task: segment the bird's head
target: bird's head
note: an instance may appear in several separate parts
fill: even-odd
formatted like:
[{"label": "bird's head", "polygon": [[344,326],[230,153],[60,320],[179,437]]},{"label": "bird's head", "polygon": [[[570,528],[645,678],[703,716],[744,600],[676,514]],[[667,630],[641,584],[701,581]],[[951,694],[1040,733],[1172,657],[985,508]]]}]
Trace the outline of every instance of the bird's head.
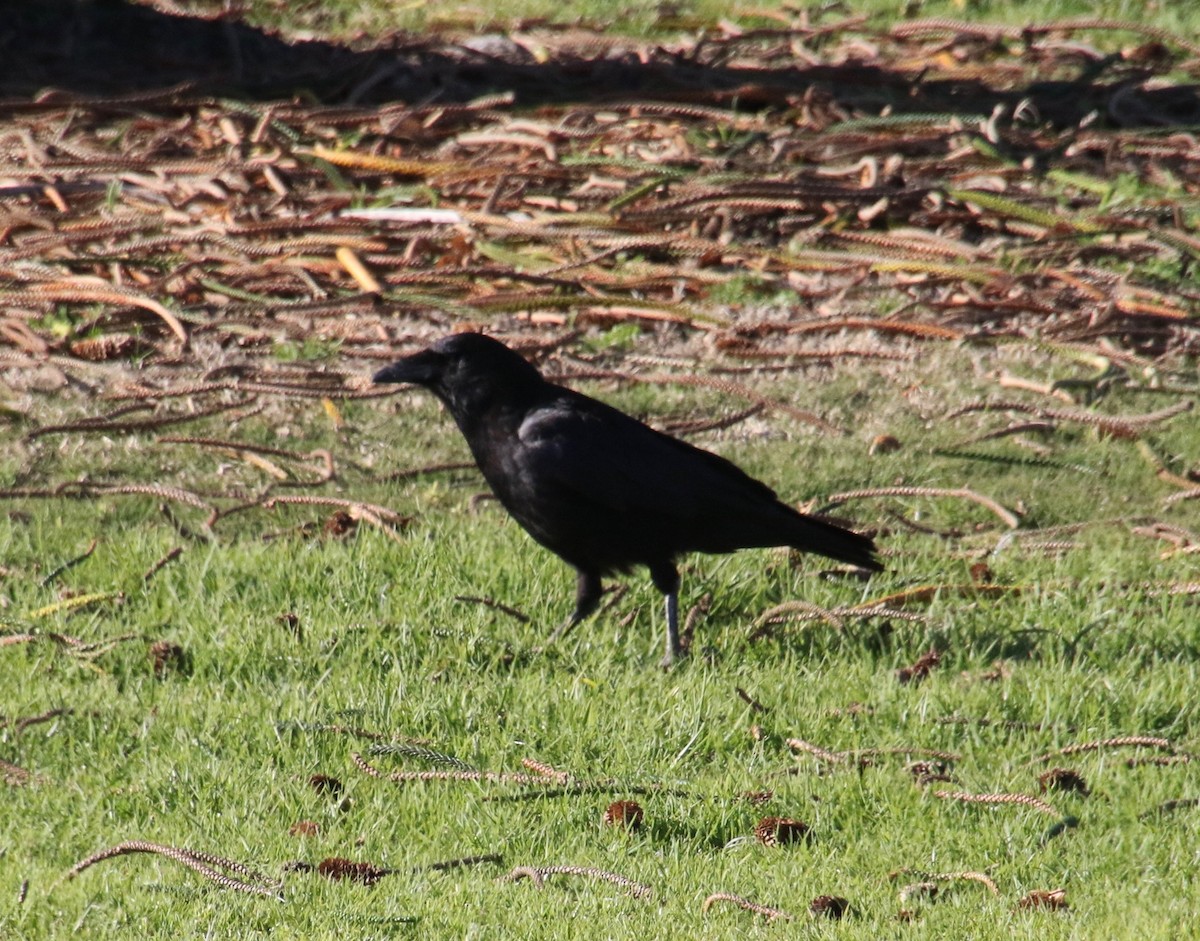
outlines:
[{"label": "bird's head", "polygon": [[544,381],[534,366],[496,339],[477,333],[459,333],[442,338],[426,349],[404,358],[377,372],[373,377],[374,383],[411,383],[427,388],[445,404],[460,425],[494,406],[522,405],[543,388]]}]

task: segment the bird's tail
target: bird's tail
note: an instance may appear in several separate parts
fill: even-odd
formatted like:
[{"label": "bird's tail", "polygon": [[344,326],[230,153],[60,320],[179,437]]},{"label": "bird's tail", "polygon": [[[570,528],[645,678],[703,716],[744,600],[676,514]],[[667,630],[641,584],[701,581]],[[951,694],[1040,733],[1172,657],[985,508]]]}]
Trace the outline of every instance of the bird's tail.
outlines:
[{"label": "bird's tail", "polygon": [[872,571],[883,571],[883,566],[876,556],[877,549],[872,539],[816,517],[801,514],[793,526],[788,545],[802,551],[811,552]]}]

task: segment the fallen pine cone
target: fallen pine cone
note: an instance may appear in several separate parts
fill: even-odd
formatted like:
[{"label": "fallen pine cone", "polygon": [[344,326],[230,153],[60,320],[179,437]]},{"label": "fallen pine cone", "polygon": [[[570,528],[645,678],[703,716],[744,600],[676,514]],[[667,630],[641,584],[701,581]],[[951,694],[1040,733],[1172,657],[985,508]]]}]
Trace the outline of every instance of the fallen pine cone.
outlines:
[{"label": "fallen pine cone", "polygon": [[995,580],[994,573],[986,562],[976,562],[970,566],[969,571],[973,583],[981,585],[992,584]]},{"label": "fallen pine cone", "polygon": [[1038,780],[1042,791],[1053,790],[1076,792],[1085,796],[1089,795],[1090,791],[1085,781],[1078,773],[1071,769],[1055,767],[1038,776]]},{"label": "fallen pine cone", "polygon": [[299,616],[292,612],[286,612],[276,616],[276,622],[289,631],[295,636],[297,640],[303,640],[303,630]]},{"label": "fallen pine cone", "polygon": [[163,680],[172,672],[178,672],[184,675],[189,674],[191,668],[190,659],[185,649],[181,645],[168,641],[157,641],[151,645],[148,652],[152,667],[154,677],[159,680]]},{"label": "fallen pine cone", "polygon": [[317,873],[326,878],[336,881],[344,880],[358,882],[368,886],[373,885],[385,876],[390,874],[392,870],[382,869],[366,862],[356,862],[343,858],[332,857],[322,860],[317,867]]},{"label": "fallen pine cone", "polygon": [[642,808],[636,801],[628,800],[618,800],[610,804],[604,812],[603,821],[606,825],[623,828],[629,831],[637,830],[642,826],[644,819],[644,812]]},{"label": "fallen pine cone", "polygon": [[919,682],[928,676],[941,662],[941,654],[936,648],[932,648],[925,653],[911,666],[902,668],[896,671],[897,680],[902,683]]},{"label": "fallen pine cone", "polygon": [[842,897],[826,895],[815,897],[810,904],[810,912],[815,915],[822,915],[835,920],[843,918],[849,910],[849,901]]},{"label": "fallen pine cone", "polygon": [[908,764],[907,769],[917,785],[923,787],[933,783],[944,783],[953,782],[954,778],[949,772],[949,766],[946,762],[938,760],[920,760]]},{"label": "fallen pine cone", "polygon": [[69,352],[82,359],[96,362],[117,359],[128,359],[144,356],[158,350],[155,346],[140,338],[127,334],[107,334],[100,336],[74,341],[68,345]]},{"label": "fallen pine cone", "polygon": [[900,450],[902,446],[901,442],[894,436],[886,434],[882,434],[876,436],[872,441],[868,450],[869,455],[873,456],[877,454],[887,454]]},{"label": "fallen pine cone", "polygon": [[1065,889],[1060,888],[1053,890],[1033,890],[1017,902],[1018,909],[1031,910],[1039,909],[1056,910],[1066,910],[1069,906],[1065,899]]},{"label": "fallen pine cone", "polygon": [[803,822],[798,820],[771,816],[762,818],[754,828],[754,834],[757,839],[766,846],[771,847],[790,844],[799,841],[809,832],[809,827]]},{"label": "fallen pine cone", "polygon": [[326,519],[323,525],[323,532],[326,536],[337,537],[342,537],[354,531],[359,522],[344,510],[337,510]]},{"label": "fallen pine cone", "polygon": [[344,789],[344,785],[338,778],[323,774],[315,774],[310,777],[309,782],[310,787],[319,794],[326,794],[335,797],[339,796]]}]

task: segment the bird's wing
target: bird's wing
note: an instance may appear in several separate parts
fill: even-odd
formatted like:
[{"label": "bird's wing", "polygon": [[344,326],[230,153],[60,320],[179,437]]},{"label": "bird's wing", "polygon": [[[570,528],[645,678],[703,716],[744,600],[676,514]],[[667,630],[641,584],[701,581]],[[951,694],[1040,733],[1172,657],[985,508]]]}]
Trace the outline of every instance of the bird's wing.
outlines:
[{"label": "bird's wing", "polygon": [[803,516],[779,501],[771,489],[722,458],[660,433],[608,406],[565,389],[522,413],[516,424],[516,440],[489,451],[499,465],[485,473],[508,510],[533,537],[582,571],[599,574],[642,564],[662,566],[688,551],[723,553],[743,548],[787,545],[872,569],[879,569],[871,540],[821,520]]},{"label": "bird's wing", "polygon": [[[518,472],[538,490],[532,502],[545,507],[544,515],[575,513],[577,522],[605,529],[638,524],[646,538],[656,531],[690,543],[689,533],[704,527],[703,519],[757,510],[776,501],[774,492],[723,458],[660,433],[602,403],[571,393],[530,411],[519,427]],[[564,526],[573,520],[541,520],[542,526]]]}]

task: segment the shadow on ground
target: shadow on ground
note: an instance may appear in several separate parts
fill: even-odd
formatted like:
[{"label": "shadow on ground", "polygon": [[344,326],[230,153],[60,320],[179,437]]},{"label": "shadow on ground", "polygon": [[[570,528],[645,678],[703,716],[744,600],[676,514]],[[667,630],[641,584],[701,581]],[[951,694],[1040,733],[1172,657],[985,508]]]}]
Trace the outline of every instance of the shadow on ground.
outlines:
[{"label": "shadow on ground", "polygon": [[[494,92],[512,92],[519,106],[576,101],[639,99],[753,108],[787,107],[815,91],[853,114],[947,112],[986,116],[1002,105],[1012,111],[1023,101],[1052,124],[1071,127],[1093,114],[1125,128],[1200,123],[1200,85],[1147,86],[1147,81],[1171,65],[1172,51],[1160,43],[1143,56],[1102,55],[1055,62],[1052,80],[1011,80],[1011,73],[997,70],[996,77],[924,79],[917,53],[931,51],[930,36],[910,45],[904,66],[894,67],[849,59],[842,64],[808,66],[789,56],[749,66],[732,65],[728,43],[696,43],[684,51],[632,40],[627,43],[594,34],[591,41],[550,42],[551,55],[541,62],[524,46],[501,36],[475,37],[463,43],[441,37],[397,34],[364,49],[317,40],[294,42],[231,18],[204,18],[172,15],[122,0],[3,0],[0,4],[0,93],[12,101],[55,89],[75,94],[121,96],[185,85],[190,93],[254,100],[300,97],[331,104],[463,101]],[[963,59],[984,63],[997,44],[995,35],[954,36],[951,31],[942,38]],[[1024,55],[1029,75],[1045,75],[1032,48]]]}]

